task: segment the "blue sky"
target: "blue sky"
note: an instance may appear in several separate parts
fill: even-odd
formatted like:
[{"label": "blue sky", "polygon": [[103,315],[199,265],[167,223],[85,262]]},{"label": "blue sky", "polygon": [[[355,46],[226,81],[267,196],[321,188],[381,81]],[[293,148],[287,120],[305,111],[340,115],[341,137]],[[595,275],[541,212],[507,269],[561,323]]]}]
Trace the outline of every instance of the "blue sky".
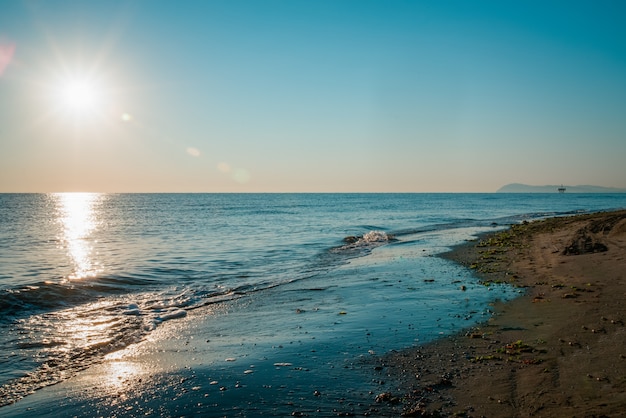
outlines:
[{"label": "blue sky", "polygon": [[[591,184],[626,188],[626,5],[620,1],[557,2],[340,0],[332,1],[61,1],[0,1],[0,192],[100,191],[105,192],[490,192],[507,183],[550,184]],[[71,85],[77,80],[86,85],[77,98]]]}]

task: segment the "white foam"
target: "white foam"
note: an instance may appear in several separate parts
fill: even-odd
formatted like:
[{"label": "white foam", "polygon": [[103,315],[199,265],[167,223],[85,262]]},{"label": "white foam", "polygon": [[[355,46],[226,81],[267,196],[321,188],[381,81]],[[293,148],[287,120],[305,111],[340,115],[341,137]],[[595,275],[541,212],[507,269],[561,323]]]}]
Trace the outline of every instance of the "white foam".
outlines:
[{"label": "white foam", "polygon": [[179,309],[159,316],[155,320],[161,322],[165,321],[184,317],[187,315],[187,311]]},{"label": "white foam", "polygon": [[362,240],[367,243],[384,242],[390,241],[389,240],[389,236],[385,232],[376,230],[373,230],[363,235],[363,236]]}]

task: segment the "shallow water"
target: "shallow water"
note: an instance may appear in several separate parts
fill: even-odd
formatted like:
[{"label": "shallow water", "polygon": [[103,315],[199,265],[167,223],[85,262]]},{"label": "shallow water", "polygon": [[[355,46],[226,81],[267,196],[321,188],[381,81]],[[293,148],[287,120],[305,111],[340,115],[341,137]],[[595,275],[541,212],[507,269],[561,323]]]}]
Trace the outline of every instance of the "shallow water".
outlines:
[{"label": "shallow water", "polygon": [[[338,407],[353,410],[369,400],[380,383],[368,381],[368,373],[359,371],[369,355],[427,341],[489,317],[489,300],[515,297],[516,289],[478,286],[470,272],[435,255],[479,232],[538,217],[626,207],[626,195],[384,195],[188,195],[0,195],[0,393],[7,404],[39,388],[66,380],[81,371],[81,378],[99,368],[126,363],[151,370],[138,384],[126,385],[125,401],[110,405],[114,391],[100,390],[66,400],[66,410],[45,412],[58,415],[91,405],[111,414],[149,396],[166,400],[165,415],[263,411],[281,414],[321,407],[323,397],[329,415]],[[20,411],[39,398],[35,394],[2,412]],[[122,367],[121,381],[133,382],[137,376]]]}]

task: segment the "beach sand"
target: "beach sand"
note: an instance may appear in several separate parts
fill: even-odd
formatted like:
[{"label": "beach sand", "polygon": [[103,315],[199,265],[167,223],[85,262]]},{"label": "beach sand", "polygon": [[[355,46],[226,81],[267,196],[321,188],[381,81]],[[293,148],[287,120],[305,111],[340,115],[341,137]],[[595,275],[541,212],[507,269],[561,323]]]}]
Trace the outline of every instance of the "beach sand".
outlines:
[{"label": "beach sand", "polygon": [[459,247],[444,256],[474,269],[483,282],[506,282],[526,289],[525,295],[507,303],[494,303],[494,316],[487,322],[458,335],[442,339],[432,344],[392,353],[380,360],[379,373],[396,383],[394,389],[379,395],[377,401],[394,405],[400,415],[417,416],[524,417],[529,416],[558,417],[624,416],[626,406],[626,211],[555,218],[517,225],[506,231],[484,236],[478,240]]}]

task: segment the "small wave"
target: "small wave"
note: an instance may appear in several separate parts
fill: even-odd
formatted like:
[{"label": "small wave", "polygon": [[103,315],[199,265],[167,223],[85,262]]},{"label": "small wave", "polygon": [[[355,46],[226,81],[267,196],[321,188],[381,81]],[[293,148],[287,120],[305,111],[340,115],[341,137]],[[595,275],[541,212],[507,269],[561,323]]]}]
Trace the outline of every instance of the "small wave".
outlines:
[{"label": "small wave", "polygon": [[393,237],[382,231],[371,231],[363,235],[363,241],[369,243],[387,242],[394,238]]},{"label": "small wave", "polygon": [[363,245],[367,245],[375,243],[385,243],[390,241],[394,239],[393,236],[388,234],[383,231],[375,230],[366,233],[360,237],[356,236],[349,236],[345,237],[343,241],[350,245],[357,245],[355,246]]},{"label": "small wave", "polygon": [[83,281],[74,281],[58,283],[50,282],[43,282],[32,285],[15,288],[4,289],[0,290],[0,319],[11,320],[43,312],[60,309],[64,309],[97,300],[103,297],[128,293],[134,289],[145,289],[147,285],[152,284],[149,280],[120,277],[112,277],[91,279]]},{"label": "small wave", "polygon": [[343,239],[345,244],[339,247],[332,249],[331,252],[337,253],[348,252],[361,251],[367,252],[372,249],[381,245],[383,245],[395,240],[394,236],[386,233],[386,232],[378,230],[372,230],[360,236],[348,236]]},{"label": "small wave", "polygon": [[161,322],[173,319],[183,318],[187,315],[187,311],[180,309],[162,315],[156,316],[155,321]]}]

